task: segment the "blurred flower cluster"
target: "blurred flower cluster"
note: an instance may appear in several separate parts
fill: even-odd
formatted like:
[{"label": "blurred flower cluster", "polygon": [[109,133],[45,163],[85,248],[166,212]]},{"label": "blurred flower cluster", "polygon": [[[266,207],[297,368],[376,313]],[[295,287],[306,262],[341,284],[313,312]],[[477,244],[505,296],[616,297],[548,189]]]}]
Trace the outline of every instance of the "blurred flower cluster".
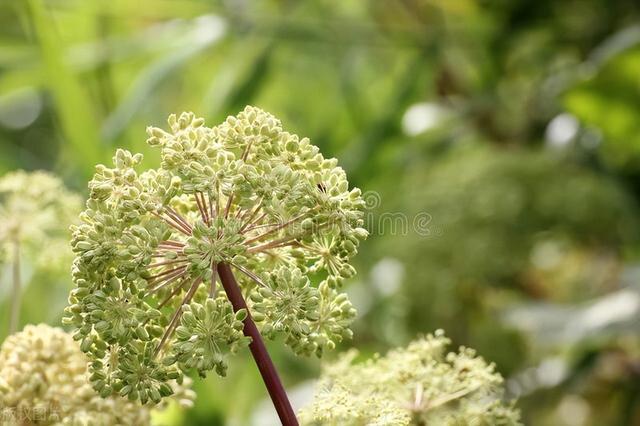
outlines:
[{"label": "blurred flower cluster", "polygon": [[11,262],[15,256],[14,245],[18,245],[23,258],[39,270],[57,271],[61,269],[67,272],[72,255],[68,242],[70,236],[69,226],[76,221],[82,205],[80,196],[68,190],[60,179],[52,174],[40,171],[34,172],[16,171],[0,177],[0,261]]},{"label": "blurred flower cluster", "polygon": [[412,342],[407,347],[393,350],[384,356],[377,355],[363,362],[355,362],[359,352],[351,351],[338,361],[325,367],[313,403],[300,414],[305,425],[453,425],[462,424],[485,425],[521,425],[519,411],[510,403],[503,403],[503,379],[495,370],[495,366],[486,362],[471,349],[462,347],[458,353],[446,351],[450,341],[441,330]]},{"label": "blurred flower cluster", "polygon": [[[143,425],[150,424],[151,409],[118,397],[103,398],[94,391],[90,383],[97,378],[87,372],[87,359],[71,336],[60,329],[41,324],[39,325],[27,325],[24,330],[7,338],[0,348],[0,418],[3,425],[39,424],[44,425],[94,425],[98,426],[119,425]],[[189,388],[190,379],[181,384],[172,383],[174,394],[173,400],[184,406],[192,406],[195,395]],[[154,408],[161,410],[163,406]]]}]

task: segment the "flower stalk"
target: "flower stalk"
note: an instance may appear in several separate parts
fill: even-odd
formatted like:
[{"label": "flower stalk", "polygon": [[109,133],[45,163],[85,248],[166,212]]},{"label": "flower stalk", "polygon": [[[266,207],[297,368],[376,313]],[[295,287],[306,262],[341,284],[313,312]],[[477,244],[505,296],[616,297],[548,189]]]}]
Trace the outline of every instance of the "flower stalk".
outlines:
[{"label": "flower stalk", "polygon": [[[244,335],[251,338],[251,342],[249,348],[262,377],[273,403],[282,424],[286,426],[297,426],[298,424],[296,417],[276,369],[269,355],[263,340],[249,311],[244,321],[244,326],[243,331]],[[217,268],[221,283],[232,305],[235,312],[248,308],[240,289],[229,265],[225,263],[220,263]]]},{"label": "flower stalk", "polygon": [[16,237],[13,241],[13,243],[12,282],[13,280],[11,303],[11,310],[9,326],[9,336],[18,330],[21,306],[21,290],[22,292],[21,283],[20,246],[19,240]]}]

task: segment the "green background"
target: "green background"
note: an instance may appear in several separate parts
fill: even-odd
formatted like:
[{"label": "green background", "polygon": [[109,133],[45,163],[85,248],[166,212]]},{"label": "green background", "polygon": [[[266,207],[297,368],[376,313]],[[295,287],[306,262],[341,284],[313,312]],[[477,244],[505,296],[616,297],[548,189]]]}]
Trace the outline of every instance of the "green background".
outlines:
[{"label": "green background", "polygon": [[[339,348],[357,347],[367,354],[405,344],[417,335],[443,327],[458,345],[472,346],[499,366],[511,397],[518,397],[526,425],[640,425],[640,290],[638,273],[640,172],[640,4],[633,1],[581,0],[554,1],[392,0],[310,1],[98,0],[0,0],[0,171],[45,169],[59,174],[69,187],[84,194],[95,164],[109,162],[117,146],[143,153],[148,166],[159,160],[145,144],[146,125],[163,126],[168,114],[188,109],[214,125],[251,103],[279,116],[287,130],[310,138],[328,156],[338,157],[354,185],[362,188],[368,202],[367,223],[371,236],[355,261],[359,274],[347,287],[360,314],[354,327],[355,339]],[[252,360],[245,354],[234,359],[228,377],[197,381],[198,401],[192,411],[172,410],[160,420],[161,424],[268,424],[272,411]],[[22,321],[58,324],[70,279],[35,275],[25,291]],[[320,364],[316,359],[297,359],[277,341],[269,345],[295,403],[307,399]],[[0,275],[1,338],[6,332],[8,271]]]}]

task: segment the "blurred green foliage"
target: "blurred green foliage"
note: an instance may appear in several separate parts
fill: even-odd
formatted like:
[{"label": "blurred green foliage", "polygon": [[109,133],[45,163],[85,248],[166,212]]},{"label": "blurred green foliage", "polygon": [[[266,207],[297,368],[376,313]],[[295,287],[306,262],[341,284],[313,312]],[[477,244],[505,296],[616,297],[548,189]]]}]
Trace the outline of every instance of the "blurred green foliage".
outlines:
[{"label": "blurred green foliage", "polygon": [[[349,287],[360,313],[353,344],[365,353],[408,343],[419,334],[443,327],[456,343],[476,347],[484,358],[498,362],[512,396],[520,396],[525,424],[556,425],[640,424],[638,319],[638,231],[640,174],[640,5],[632,0],[505,1],[457,0],[277,1],[251,2],[191,0],[4,0],[0,6],[0,171],[44,169],[61,174],[69,187],[83,192],[96,162],[107,162],[117,146],[155,158],[145,145],[145,126],[161,124],[168,113],[190,110],[214,123],[252,103],[275,114],[294,132],[311,138],[327,156],[338,156],[354,185],[376,193],[369,217],[372,234],[357,259],[360,276]],[[193,411],[176,413],[165,421],[186,424],[246,424],[256,417],[252,413],[266,395],[250,358],[238,359],[228,378],[198,382],[199,401]],[[274,356],[289,389],[300,389],[319,372],[316,361],[298,361],[275,341]],[[31,285],[25,292],[27,318],[35,318],[51,298]],[[578,340],[568,318],[578,318],[588,332]],[[551,339],[545,320],[562,338]]]},{"label": "blurred green foliage", "polygon": [[[450,324],[449,333],[479,349],[488,351],[504,370],[519,365],[519,359],[511,354],[500,355],[501,350],[493,341],[485,342],[482,330],[496,327],[491,312],[501,308],[504,297],[570,301],[587,300],[617,286],[617,267],[621,261],[620,252],[625,243],[637,240],[638,223],[632,198],[609,179],[542,152],[512,152],[490,148],[463,148],[452,150],[426,170],[406,172],[402,185],[407,188],[398,201],[398,209],[415,218],[421,212],[428,212],[430,221],[425,235],[412,232],[395,239],[385,238],[377,251],[381,253],[387,250],[398,255],[410,265],[421,265],[408,271],[412,280],[424,284],[405,287],[407,324],[417,332],[436,328],[442,323]],[[490,300],[502,293],[496,304]]]}]

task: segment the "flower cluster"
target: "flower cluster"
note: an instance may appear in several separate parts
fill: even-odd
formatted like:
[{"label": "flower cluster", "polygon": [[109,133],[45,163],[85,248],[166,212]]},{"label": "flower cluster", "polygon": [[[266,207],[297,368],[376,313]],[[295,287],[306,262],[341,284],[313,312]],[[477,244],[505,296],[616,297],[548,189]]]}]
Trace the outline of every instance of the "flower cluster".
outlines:
[{"label": "flower cluster", "polygon": [[[54,425],[141,425],[150,424],[151,409],[118,397],[102,398],[94,392],[89,380],[96,380],[95,376],[90,377],[87,371],[87,359],[71,336],[60,329],[41,324],[26,326],[24,330],[8,337],[0,348],[0,414],[3,420],[2,424],[15,425],[31,424]],[[175,383],[169,384],[176,393],[174,399],[184,406],[190,406],[195,395],[186,385],[180,386]]]},{"label": "flower cluster", "polygon": [[494,371],[494,364],[488,364],[471,349],[461,348],[459,353],[445,353],[450,341],[439,331],[434,335],[428,335],[411,343],[408,347],[391,351],[384,357],[377,356],[363,363],[353,364],[358,352],[353,351],[342,357],[338,362],[327,367],[319,384],[319,389],[312,404],[301,412],[302,423],[312,425],[454,425],[462,424],[485,425],[520,425],[519,414],[512,404],[503,402],[502,377]]},{"label": "flower cluster", "polygon": [[19,246],[21,252],[27,252],[28,258],[38,269],[46,269],[59,266],[68,271],[68,259],[72,258],[68,246],[69,224],[76,222],[82,205],[80,197],[69,191],[59,179],[46,172],[32,172],[16,171],[0,177],[0,260],[12,261],[15,251],[15,245]]},{"label": "flower cluster", "polygon": [[264,281],[265,285],[251,294],[253,317],[262,327],[262,332],[268,337],[273,337],[278,334],[283,334],[287,343],[296,353],[307,354],[315,352],[320,356],[324,348],[334,348],[334,342],[353,337],[348,325],[356,317],[356,311],[344,293],[339,294],[326,282],[321,283],[318,288],[312,286],[309,279],[299,270],[282,266],[268,275]]},{"label": "flower cluster", "polygon": [[96,388],[105,394],[116,391],[135,399],[154,401],[165,393],[162,384],[193,368],[202,375],[213,369],[222,376],[226,369],[226,355],[249,343],[242,333],[242,321],[249,312],[233,312],[229,300],[219,284],[218,265],[228,265],[236,270],[241,290],[262,332],[269,336],[283,334],[287,343],[298,353],[319,355],[350,334],[349,325],[356,312],[340,289],[341,283],[356,272],[349,262],[367,232],[362,228],[364,203],[359,189],[350,189],[344,172],[337,164],[337,160],[324,158],[310,141],[284,131],[279,120],[258,108],[249,107],[214,128],[205,127],[204,121],[190,113],[169,116],[169,130],[148,128],[149,144],[160,149],[161,167],[139,172],[142,156],[118,149],[112,167],[99,165],[89,186],[90,196],[80,225],[74,228],[72,244],[76,257],[72,274],[76,287],[71,293],[65,322],[76,327],[75,337],[92,360],[92,372],[100,377]]},{"label": "flower cluster", "polygon": [[230,305],[222,295],[216,299],[208,298],[203,305],[196,302],[185,306],[183,310],[182,325],[176,328],[176,340],[173,351],[177,360],[184,369],[196,368],[201,376],[205,376],[205,372],[215,368],[219,375],[224,376],[227,366],[224,360],[226,353],[235,352],[240,348],[249,343],[247,338],[242,335],[243,321],[247,314],[246,310],[241,310],[234,314]]}]

